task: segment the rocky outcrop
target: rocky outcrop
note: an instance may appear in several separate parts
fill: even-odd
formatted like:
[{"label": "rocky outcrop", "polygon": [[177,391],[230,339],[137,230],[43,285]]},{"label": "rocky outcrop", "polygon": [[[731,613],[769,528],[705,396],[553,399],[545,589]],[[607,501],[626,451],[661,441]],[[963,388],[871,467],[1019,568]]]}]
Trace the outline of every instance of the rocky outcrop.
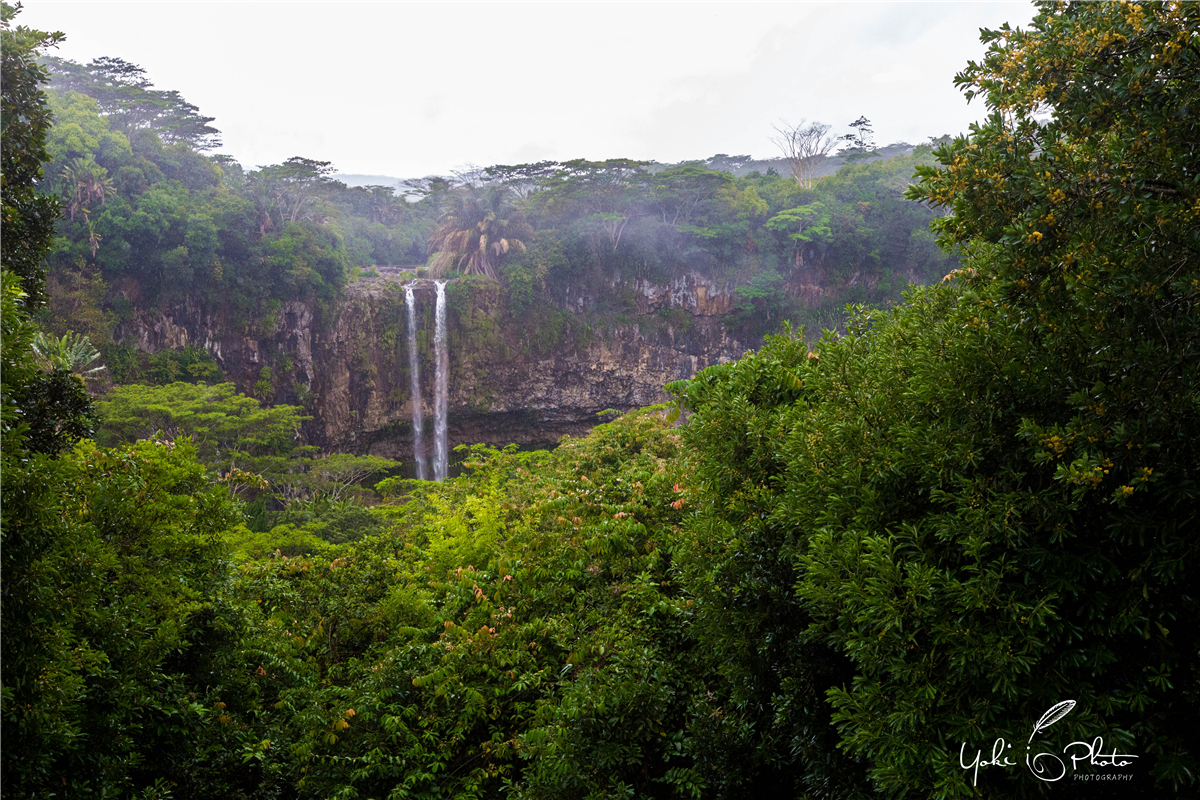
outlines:
[{"label": "rocky outcrop", "polygon": [[[581,435],[602,420],[596,414],[607,409],[626,410],[666,400],[663,384],[689,377],[705,366],[738,358],[750,347],[730,337],[721,320],[734,306],[729,286],[694,272],[661,285],[640,281],[629,286],[609,286],[612,291],[634,292],[636,310],[591,328],[579,313],[596,301],[580,291],[537,320],[506,312],[497,284],[467,281],[449,286],[449,436],[451,446],[467,443],[547,445],[566,434]],[[229,320],[189,302],[154,314],[140,313],[116,331],[121,341],[149,352],[192,345],[205,347],[241,390],[274,402],[300,403],[313,418],[304,425],[307,440],[322,447],[408,459],[412,451],[412,410],[402,284],[392,275],[352,282],[336,304],[283,303],[269,319],[257,320],[239,331]],[[432,424],[434,284],[424,280],[416,290],[423,403],[427,424]]]}]

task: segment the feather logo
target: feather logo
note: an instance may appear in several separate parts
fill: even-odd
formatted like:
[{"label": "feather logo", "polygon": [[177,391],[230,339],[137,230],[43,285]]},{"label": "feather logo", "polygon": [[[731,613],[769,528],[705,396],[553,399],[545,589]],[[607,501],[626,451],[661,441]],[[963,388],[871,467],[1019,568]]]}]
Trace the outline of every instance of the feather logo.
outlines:
[{"label": "feather logo", "polygon": [[[1081,761],[1092,767],[1127,767],[1133,765],[1139,756],[1117,753],[1115,746],[1110,753],[1104,752],[1103,738],[1098,736],[1092,741],[1073,741],[1062,750],[1062,754],[1070,757],[1070,769],[1060,756],[1052,752],[1033,752],[1032,743],[1026,746],[1025,764],[1035,779],[1045,782],[1056,782],[1064,778],[1068,771],[1078,770]],[[985,757],[982,749],[976,749],[974,759],[968,764],[966,757],[966,741],[960,746],[959,763],[964,770],[972,771],[972,787],[976,786],[980,768],[991,767],[1009,768],[1018,764],[1009,757],[1014,745],[1007,744],[1004,738],[996,738],[993,742],[990,759]],[[1055,703],[1037,721],[1029,738],[1030,743],[1042,732],[1068,715],[1077,704],[1073,699]],[[1092,774],[1074,775],[1075,779],[1129,779],[1132,775],[1120,775],[1105,771]]]},{"label": "feather logo", "polygon": [[1077,701],[1071,700],[1066,700],[1053,705],[1038,721],[1034,727],[1029,740],[1031,742],[1038,733],[1064,717],[1075,707]]}]

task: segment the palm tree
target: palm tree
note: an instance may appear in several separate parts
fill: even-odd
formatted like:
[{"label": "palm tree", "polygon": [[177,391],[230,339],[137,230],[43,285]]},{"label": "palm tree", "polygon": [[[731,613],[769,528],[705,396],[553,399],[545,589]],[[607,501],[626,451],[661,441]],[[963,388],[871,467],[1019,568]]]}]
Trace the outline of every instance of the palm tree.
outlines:
[{"label": "palm tree", "polygon": [[92,257],[95,258],[98,251],[100,241],[102,237],[95,229],[92,221],[85,212],[85,219],[88,229],[88,243]]},{"label": "palm tree", "polygon": [[89,367],[94,362],[100,358],[100,354],[91,343],[89,336],[67,331],[61,339],[41,332],[36,334],[33,344],[35,360],[43,369],[50,370],[58,368],[77,374],[87,380],[97,380],[105,366]]},{"label": "palm tree", "polygon": [[429,240],[430,253],[438,253],[431,266],[432,273],[439,276],[451,265],[458,267],[464,274],[480,274],[495,279],[498,263],[511,250],[525,251],[525,243],[519,237],[531,237],[534,231],[523,219],[507,217],[515,211],[505,203],[505,193],[502,188],[493,186],[480,190],[461,189],[450,196],[447,207]]},{"label": "palm tree", "polygon": [[102,205],[115,194],[113,183],[105,168],[89,159],[75,158],[65,166],[61,174],[65,182],[64,193],[66,197],[69,218],[73,221],[76,212],[82,209],[86,218],[90,204],[98,200]]}]

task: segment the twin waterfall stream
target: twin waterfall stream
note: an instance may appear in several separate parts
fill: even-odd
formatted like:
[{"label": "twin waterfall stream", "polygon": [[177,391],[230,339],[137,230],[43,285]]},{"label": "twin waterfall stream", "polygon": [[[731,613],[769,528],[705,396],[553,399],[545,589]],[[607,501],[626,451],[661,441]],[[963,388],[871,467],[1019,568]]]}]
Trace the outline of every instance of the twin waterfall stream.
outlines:
[{"label": "twin waterfall stream", "polygon": [[[436,299],[434,349],[435,370],[434,393],[434,439],[433,480],[442,481],[447,477],[448,467],[447,421],[449,356],[446,344],[445,281],[436,281]],[[412,423],[414,434],[414,453],[417,469],[417,477],[421,480],[427,480],[426,452],[424,442],[424,417],[422,408],[419,366],[416,337],[416,319],[413,283],[404,285],[407,316],[407,332],[411,381],[412,411]]]}]

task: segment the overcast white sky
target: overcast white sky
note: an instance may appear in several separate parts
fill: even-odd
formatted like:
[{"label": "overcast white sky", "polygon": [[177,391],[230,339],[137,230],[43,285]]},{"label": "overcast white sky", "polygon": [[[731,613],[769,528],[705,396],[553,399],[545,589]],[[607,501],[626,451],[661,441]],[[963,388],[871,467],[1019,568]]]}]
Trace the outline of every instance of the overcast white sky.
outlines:
[{"label": "overcast white sky", "polygon": [[722,153],[774,157],[772,124],[809,119],[832,124],[837,135],[862,114],[873,122],[878,143],[925,141],[931,135],[962,132],[984,112],[978,99],[968,106],[952,84],[954,74],[983,53],[978,28],[1028,24],[1034,9],[1025,2],[933,3],[569,3],[137,2],[26,0],[19,24],[68,34],[58,54],[83,63],[106,54],[142,65],[157,88],[179,90],[222,130],[225,151],[250,169],[298,155],[332,162],[337,171],[407,177],[448,173],[457,167],[554,159],[627,157],[672,162]]}]

